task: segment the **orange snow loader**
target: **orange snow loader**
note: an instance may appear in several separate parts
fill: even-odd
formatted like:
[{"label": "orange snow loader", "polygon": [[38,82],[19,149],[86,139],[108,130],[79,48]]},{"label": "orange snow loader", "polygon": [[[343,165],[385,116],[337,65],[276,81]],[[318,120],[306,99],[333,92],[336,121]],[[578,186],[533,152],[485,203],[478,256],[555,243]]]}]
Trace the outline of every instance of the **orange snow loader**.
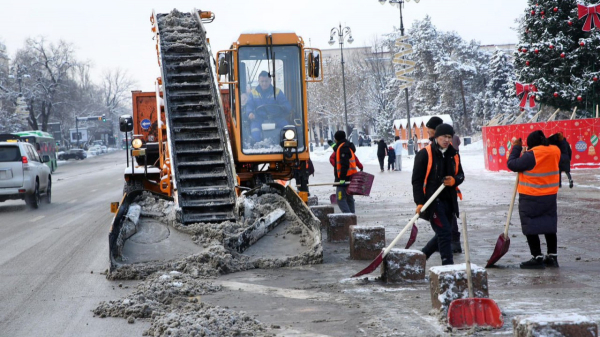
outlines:
[{"label": "orange snow loader", "polygon": [[[240,35],[229,49],[212,54],[204,26],[214,20],[215,13],[195,10],[187,13],[174,10],[167,14],[152,13],[151,20],[161,75],[155,83],[155,92],[132,92],[133,115],[120,116],[120,126],[132,148],[127,149],[124,196],[116,211],[109,235],[111,270],[132,261],[140,262],[136,254],[127,249],[127,240],[139,235],[123,229],[125,223],[136,217],[129,208],[145,192],[150,192],[153,197],[172,202],[176,213],[175,220],[182,226],[231,222],[243,223],[239,202],[242,197],[261,195],[267,190],[283,196],[293,211],[302,219],[313,235],[321,253],[319,223],[307,206],[309,161],[307,83],[323,81],[320,71],[321,50],[305,47],[303,39],[292,32],[256,32]],[[237,237],[228,237],[223,243],[228,249],[240,253],[281,223],[285,217],[280,213],[262,216],[260,224],[253,224]],[[163,254],[160,249],[153,249],[146,259],[166,259],[169,252]],[[299,186],[297,192],[288,182],[294,178]],[[142,209],[138,222],[150,216]],[[143,243],[163,240],[154,238],[144,238]],[[147,234],[165,231],[148,229]],[[170,252],[174,244],[163,245]]]}]

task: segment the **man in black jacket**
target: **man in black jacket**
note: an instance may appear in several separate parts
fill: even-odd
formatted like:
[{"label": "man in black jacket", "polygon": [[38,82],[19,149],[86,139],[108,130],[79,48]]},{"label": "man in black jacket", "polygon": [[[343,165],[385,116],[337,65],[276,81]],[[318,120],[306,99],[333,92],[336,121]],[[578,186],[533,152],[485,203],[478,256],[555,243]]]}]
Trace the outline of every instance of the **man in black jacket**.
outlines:
[{"label": "man in black jacket", "polygon": [[341,183],[336,188],[337,203],[343,213],[355,213],[355,206],[353,196],[348,194],[347,191],[348,186],[346,183],[352,180],[352,175],[358,171],[355,154],[355,145],[346,139],[346,133],[340,130],[336,132],[334,136],[336,143],[334,147],[335,161],[334,170],[335,182]]},{"label": "man in black jacket", "polygon": [[[457,187],[464,181],[464,174],[458,153],[452,146],[451,142],[454,131],[451,125],[441,123],[436,129],[432,143],[417,153],[414,165],[412,179],[414,201],[417,205],[416,213],[420,214],[422,219],[429,220],[435,233],[434,237],[430,240],[422,250],[428,259],[436,250],[440,252],[443,265],[453,264],[453,258],[451,245],[452,237],[452,220],[458,216],[459,212],[457,197],[459,192]],[[442,184],[446,186],[424,213],[420,211],[426,202]],[[427,165],[431,159],[431,166]]]}]

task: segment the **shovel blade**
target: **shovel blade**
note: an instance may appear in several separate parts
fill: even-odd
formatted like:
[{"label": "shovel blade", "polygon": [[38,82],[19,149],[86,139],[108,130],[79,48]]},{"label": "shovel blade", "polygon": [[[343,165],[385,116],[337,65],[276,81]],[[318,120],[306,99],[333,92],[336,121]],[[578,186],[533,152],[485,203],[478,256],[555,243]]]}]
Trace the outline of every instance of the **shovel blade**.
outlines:
[{"label": "shovel blade", "polygon": [[453,327],[461,329],[462,328],[469,328],[473,326],[499,328],[503,327],[503,318],[500,310],[496,303],[492,299],[482,298],[467,298],[465,299],[458,299],[451,302],[448,313],[448,323]]},{"label": "shovel blade", "polygon": [[406,244],[405,249],[409,249],[416,240],[416,238],[418,234],[418,229],[416,225],[414,224],[413,224],[410,235],[409,239]]},{"label": "shovel blade", "polygon": [[383,259],[383,249],[380,254],[364,269],[352,276],[353,277],[358,277],[372,272],[382,263]]},{"label": "shovel blade", "polygon": [[510,240],[509,236],[505,237],[503,233],[501,234],[500,234],[496,243],[496,245],[491,257],[488,261],[486,265],[486,269],[490,267],[495,263],[503,256],[506,254],[509,248],[510,244]]},{"label": "shovel blade", "polygon": [[331,204],[337,204],[337,197],[335,193],[330,195],[330,200]]}]

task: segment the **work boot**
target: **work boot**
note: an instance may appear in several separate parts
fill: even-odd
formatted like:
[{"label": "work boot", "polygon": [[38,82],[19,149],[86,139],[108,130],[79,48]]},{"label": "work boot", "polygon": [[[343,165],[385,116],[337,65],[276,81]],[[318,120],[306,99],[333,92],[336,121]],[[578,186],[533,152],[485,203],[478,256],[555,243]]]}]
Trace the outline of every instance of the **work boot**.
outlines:
[{"label": "work boot", "polygon": [[573,180],[569,180],[569,187],[572,188],[573,188]]},{"label": "work boot", "polygon": [[460,241],[452,241],[451,244],[451,248],[453,253],[462,253],[462,249],[461,246]]},{"label": "work boot", "polygon": [[543,261],[545,266],[547,267],[558,268],[559,266],[557,259],[557,255],[555,254],[550,254],[545,256]]},{"label": "work boot", "polygon": [[520,268],[523,269],[545,269],[545,266],[543,256],[539,255],[541,256],[533,257],[528,261],[520,263]]}]

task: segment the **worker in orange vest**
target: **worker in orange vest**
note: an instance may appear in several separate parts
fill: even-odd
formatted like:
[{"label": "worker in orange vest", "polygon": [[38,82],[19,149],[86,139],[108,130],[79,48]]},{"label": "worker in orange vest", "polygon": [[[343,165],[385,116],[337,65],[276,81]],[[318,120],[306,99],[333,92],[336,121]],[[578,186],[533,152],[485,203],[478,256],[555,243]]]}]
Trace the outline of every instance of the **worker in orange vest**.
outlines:
[{"label": "worker in orange vest", "polygon": [[[451,145],[451,141],[454,130],[452,126],[447,124],[441,124],[436,127],[432,143],[418,152],[415,159],[412,177],[413,195],[414,200],[417,205],[416,211],[423,219],[429,220],[435,233],[434,237],[428,242],[422,250],[427,259],[436,251],[440,251],[442,265],[450,265],[454,263],[451,243],[452,239],[452,221],[459,215],[458,200],[460,193],[458,187],[464,180],[464,174],[458,153]],[[442,184],[446,186],[425,212],[421,213],[422,207],[440,186]]]},{"label": "worker in orange vest", "polygon": [[[544,134],[541,130],[535,130],[527,138],[528,150],[522,153],[522,139],[513,139],[511,152],[507,164],[508,168],[515,172],[519,172],[519,212],[523,234],[526,235],[532,258],[520,264],[521,269],[543,269],[547,266],[552,267],[559,267],[557,259],[557,195],[559,187],[559,172],[560,149],[553,145],[548,145],[548,141]],[[541,234],[545,235],[547,246],[547,254],[544,258],[542,254],[539,236]]]},{"label": "worker in orange vest", "polygon": [[354,197],[346,192],[349,184],[346,183],[352,180],[352,175],[358,172],[357,159],[354,152],[355,147],[351,142],[346,139],[346,133],[340,130],[335,133],[334,138],[336,142],[335,152],[335,182],[339,182],[339,184],[336,188],[337,203],[343,213],[355,213]]}]

